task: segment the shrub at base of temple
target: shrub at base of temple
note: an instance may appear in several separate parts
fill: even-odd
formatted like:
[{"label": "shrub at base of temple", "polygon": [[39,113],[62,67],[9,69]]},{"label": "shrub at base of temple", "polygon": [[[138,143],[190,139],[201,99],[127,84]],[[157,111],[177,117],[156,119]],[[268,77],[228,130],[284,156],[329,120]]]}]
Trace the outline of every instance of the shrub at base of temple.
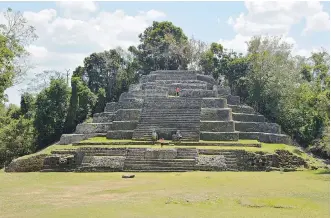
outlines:
[{"label": "shrub at base of temple", "polygon": [[26,158],[21,158],[13,160],[5,169],[5,172],[34,172],[42,170],[45,157],[48,155],[46,154],[41,154],[33,156]]}]

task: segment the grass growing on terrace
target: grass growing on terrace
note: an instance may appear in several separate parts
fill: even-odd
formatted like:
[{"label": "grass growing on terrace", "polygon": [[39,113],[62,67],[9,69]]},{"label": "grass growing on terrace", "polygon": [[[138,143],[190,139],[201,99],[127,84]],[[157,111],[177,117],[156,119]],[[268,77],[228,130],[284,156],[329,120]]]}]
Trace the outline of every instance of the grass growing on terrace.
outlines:
[{"label": "grass growing on terrace", "polygon": [[[250,151],[254,152],[257,151],[261,151],[269,153],[273,153],[277,150],[287,150],[305,159],[312,165],[317,166],[321,166],[323,165],[321,161],[314,158],[306,153],[299,151],[297,147],[283,144],[275,144],[261,143],[261,147],[251,147],[229,146],[195,146],[165,145],[161,147],[160,145],[83,145],[79,146],[67,145],[53,145],[46,148],[36,153],[27,155],[20,158],[28,158],[40,154],[49,154],[53,151],[58,150],[71,149],[75,149],[83,147],[93,147],[110,148],[114,147],[119,148],[123,147],[132,148],[142,148],[140,147],[147,148],[163,149],[172,148],[188,148],[211,149],[223,149],[227,150],[231,149],[235,150],[236,149]],[[133,140],[110,140],[103,137],[96,137],[83,141],[86,142],[130,142]],[[255,140],[240,140],[232,143],[253,144],[259,143]],[[210,143],[214,143],[211,140]],[[225,143],[229,143],[227,140]],[[207,142],[206,140],[202,142]]]},{"label": "grass growing on terrace", "polygon": [[122,173],[0,173],[1,188],[0,193],[0,217],[23,217],[28,218],[33,217],[45,217],[49,218],[56,217],[118,217],[125,218],[154,217],[158,218],[179,217],[220,217],[235,218],[242,217],[247,218],[266,217],[270,218],[289,217],[314,217],[323,218],[330,217],[329,210],[330,199],[329,184],[329,174],[319,174],[323,172],[304,171],[287,173],[273,172],[198,172],[176,173],[135,173],[136,179],[121,179]]}]

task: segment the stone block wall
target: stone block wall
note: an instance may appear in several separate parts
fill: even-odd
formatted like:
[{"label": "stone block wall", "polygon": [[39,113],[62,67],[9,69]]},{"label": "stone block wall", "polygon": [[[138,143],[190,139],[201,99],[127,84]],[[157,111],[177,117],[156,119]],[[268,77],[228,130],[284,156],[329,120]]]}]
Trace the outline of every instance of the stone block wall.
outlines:
[{"label": "stone block wall", "polygon": [[309,167],[307,163],[303,158],[285,150],[278,150],[274,153],[267,153],[260,151],[255,152],[236,149],[210,149],[188,148],[169,148],[165,149],[153,148],[113,148],[91,147],[82,147],[75,150],[65,150],[55,151],[48,155],[45,154],[33,156],[23,159],[18,159],[14,161],[6,168],[5,172],[29,172],[34,171],[53,172],[66,172],[70,171],[79,172],[92,172],[96,171],[100,172],[121,171],[184,171],[196,170],[219,171],[268,171],[272,169],[296,169],[302,167]]}]

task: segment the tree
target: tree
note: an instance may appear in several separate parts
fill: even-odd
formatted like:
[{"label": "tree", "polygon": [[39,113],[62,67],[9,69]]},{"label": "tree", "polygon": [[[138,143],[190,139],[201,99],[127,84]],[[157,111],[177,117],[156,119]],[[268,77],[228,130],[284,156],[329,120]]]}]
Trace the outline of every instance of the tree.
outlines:
[{"label": "tree", "polygon": [[14,57],[14,52],[10,50],[7,46],[8,40],[7,38],[1,35],[0,36],[0,104],[3,104],[7,99],[4,93],[6,89],[12,86],[15,75],[14,70],[13,60],[15,56]]},{"label": "tree", "polygon": [[201,67],[200,62],[201,64],[203,54],[208,50],[208,47],[206,43],[202,41],[194,39],[193,35],[192,37],[188,42],[188,50],[186,54],[187,55],[188,65],[188,70],[202,70]]},{"label": "tree", "polygon": [[38,149],[44,148],[46,146],[58,140],[63,132],[64,123],[66,118],[66,115],[68,110],[69,90],[67,86],[65,78],[58,79],[52,79],[49,87],[42,90],[37,96],[35,105],[36,109],[36,113],[34,122],[34,126],[36,130],[37,136]]},{"label": "tree", "polygon": [[248,43],[248,54],[251,70],[248,76],[248,88],[249,96],[247,100],[256,110],[265,115],[272,121],[276,121],[277,114],[281,106],[279,103],[280,99],[291,94],[295,85],[301,83],[298,81],[300,69],[296,65],[295,59],[291,55],[292,49],[292,45],[285,42],[279,37],[254,37]]},{"label": "tree", "polygon": [[6,40],[6,44],[8,49],[13,52],[14,57],[12,61],[13,67],[14,65],[13,72],[14,70],[12,79],[17,81],[24,76],[27,71],[33,67],[27,62],[27,58],[29,54],[25,48],[27,46],[36,39],[37,39],[37,35],[35,33],[35,29],[33,26],[29,25],[27,20],[20,11],[14,11],[9,7],[6,12],[3,13],[6,23],[0,25],[0,33]]},{"label": "tree", "polygon": [[188,64],[185,60],[185,55],[182,54],[187,51],[179,49],[188,43],[188,39],[183,32],[181,28],[175,26],[170,22],[166,21],[162,22],[158,22],[154,21],[151,27],[146,28],[144,32],[139,35],[140,43],[137,49],[130,48],[133,52],[134,50],[144,74],[146,74],[154,70],[166,70],[187,69],[187,64]]},{"label": "tree", "polygon": [[212,43],[207,51],[203,53],[201,58],[200,60],[200,64],[202,68],[202,70],[208,75],[212,75],[216,80],[222,74],[221,71],[222,71],[224,66],[221,65],[221,61],[223,57],[223,46],[220,44],[216,43]]},{"label": "tree", "polygon": [[54,70],[45,70],[42,72],[36,73],[29,81],[26,88],[23,88],[19,90],[22,92],[26,92],[30,93],[35,94],[39,93],[40,91],[46,88],[50,85],[50,81],[53,79],[57,79],[66,78],[67,73]]},{"label": "tree", "polygon": [[[106,97],[105,102],[116,101],[121,93],[128,88],[128,87],[132,82],[137,81],[138,69],[139,65],[133,54],[134,51],[129,49],[129,53],[120,48],[119,48],[99,53],[94,53],[92,54],[84,60],[84,67],[79,67],[73,75],[79,75],[81,79],[95,95],[102,96],[102,92],[101,89],[104,89]],[[120,86],[117,84],[119,83],[123,84]],[[117,78],[121,78],[120,80]]]},{"label": "tree", "polygon": [[88,87],[94,94],[98,93],[99,89],[103,88],[103,89],[107,90],[106,97],[107,101],[111,101],[113,99],[112,92],[115,79],[118,72],[120,68],[124,66],[124,61],[120,54],[118,50],[112,49],[113,50],[106,51],[99,53],[93,53],[88,57],[84,59],[84,70],[82,76],[83,81],[85,81]]},{"label": "tree", "polygon": [[[70,133],[74,132],[77,125],[85,120],[91,116],[97,100],[96,97],[87,86],[80,78],[76,76],[78,71],[82,68],[78,67],[74,72],[73,76],[71,79],[71,88],[72,88],[69,106],[64,125],[64,133]],[[98,90],[104,90],[102,88]]]},{"label": "tree", "polygon": [[34,134],[33,121],[30,119],[26,119],[22,116],[17,119],[12,119],[10,123],[4,127],[0,128],[0,142],[1,140],[0,149],[0,165],[2,166],[11,162],[15,158],[25,155],[29,154],[35,151],[36,145],[35,147]]},{"label": "tree", "polygon": [[34,96],[30,93],[25,93],[21,95],[21,99],[20,104],[21,115],[26,115],[27,117],[31,117],[34,110],[34,104],[35,100]]}]

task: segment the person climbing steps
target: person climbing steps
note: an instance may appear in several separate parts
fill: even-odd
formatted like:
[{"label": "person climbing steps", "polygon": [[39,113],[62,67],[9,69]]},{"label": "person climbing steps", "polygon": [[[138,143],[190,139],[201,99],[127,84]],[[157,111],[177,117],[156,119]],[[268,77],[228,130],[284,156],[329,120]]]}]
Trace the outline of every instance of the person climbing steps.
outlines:
[{"label": "person climbing steps", "polygon": [[176,96],[179,96],[179,92],[180,90],[177,86],[176,91]]}]

